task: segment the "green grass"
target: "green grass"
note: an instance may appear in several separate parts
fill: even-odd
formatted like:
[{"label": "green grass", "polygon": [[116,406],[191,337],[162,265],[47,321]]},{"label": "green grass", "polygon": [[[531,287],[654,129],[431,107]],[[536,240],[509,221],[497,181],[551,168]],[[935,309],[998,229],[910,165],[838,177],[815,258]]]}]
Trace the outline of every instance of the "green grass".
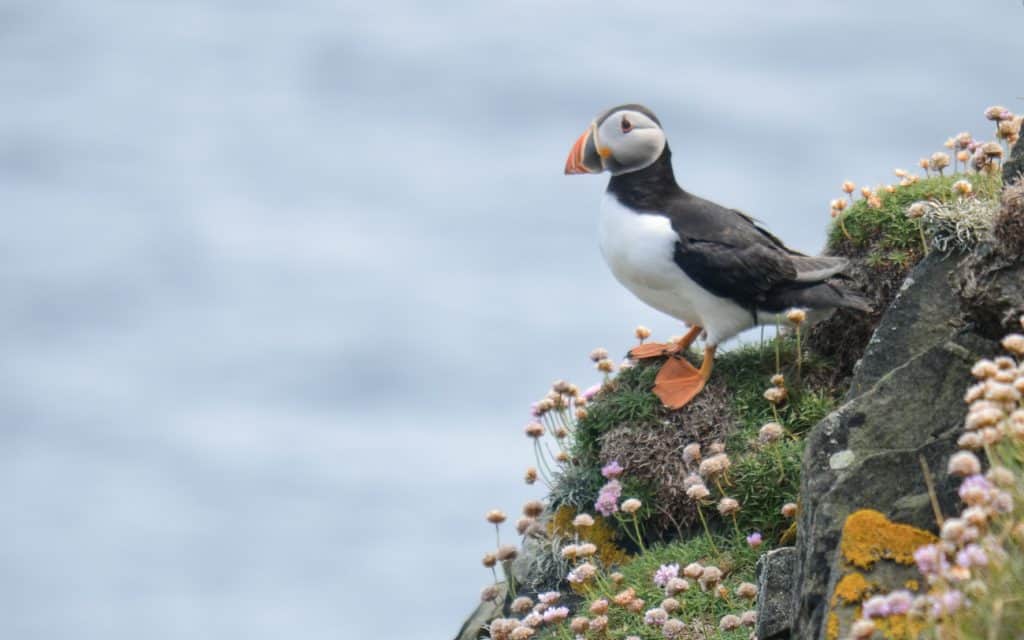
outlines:
[{"label": "green grass", "polygon": [[864,199],[858,199],[842,213],[829,229],[828,246],[833,253],[844,255],[865,255],[870,263],[892,263],[905,264],[916,261],[922,251],[919,222],[906,216],[905,211],[910,204],[923,200],[931,200],[945,203],[956,199],[951,186],[958,180],[965,179],[971,183],[976,197],[996,198],[1001,186],[1000,177],[974,173],[968,174],[959,173],[954,175],[938,176],[922,179],[914,184],[899,187],[892,193],[880,193],[881,208],[870,208]]},{"label": "green grass", "polygon": [[[710,592],[703,592],[695,581],[691,580],[690,590],[676,596],[682,607],[671,616],[684,620],[692,629],[692,622],[698,620],[715,628],[706,638],[720,640],[746,639],[750,633],[750,628],[741,628],[731,632],[723,632],[716,629],[721,616],[732,613],[737,615],[753,607],[752,603],[735,595],[735,589],[742,582],[754,582],[754,571],[757,559],[766,547],[756,550],[749,548],[743,539],[716,537],[715,543],[721,553],[717,554],[704,535],[690,539],[657,546],[638,556],[619,570],[625,577],[619,586],[604,578],[593,585],[583,595],[583,602],[576,608],[582,616],[596,600],[603,598],[611,599],[615,594],[629,587],[635,588],[638,597],[645,601],[644,610],[657,607],[666,595],[653,582],[653,575],[662,564],[678,563],[681,569],[691,562],[718,566],[725,574],[722,584],[729,590],[729,599],[725,600]],[[644,625],[644,613],[635,614],[613,604],[608,611],[609,624],[607,637],[616,639],[634,635],[646,640],[664,639],[658,628]],[[572,640],[574,636],[565,624],[552,628],[546,628],[536,638],[554,640]],[[704,637],[697,635],[686,635],[685,637]]]}]

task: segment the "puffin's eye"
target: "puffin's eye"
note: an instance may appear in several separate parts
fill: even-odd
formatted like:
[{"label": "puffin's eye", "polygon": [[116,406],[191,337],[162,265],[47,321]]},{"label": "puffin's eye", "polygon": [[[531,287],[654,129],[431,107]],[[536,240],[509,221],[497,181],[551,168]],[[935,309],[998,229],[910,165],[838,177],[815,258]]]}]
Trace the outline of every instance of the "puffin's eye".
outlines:
[{"label": "puffin's eye", "polygon": [[621,122],[621,129],[623,133],[629,133],[633,128],[632,123],[624,116]]}]

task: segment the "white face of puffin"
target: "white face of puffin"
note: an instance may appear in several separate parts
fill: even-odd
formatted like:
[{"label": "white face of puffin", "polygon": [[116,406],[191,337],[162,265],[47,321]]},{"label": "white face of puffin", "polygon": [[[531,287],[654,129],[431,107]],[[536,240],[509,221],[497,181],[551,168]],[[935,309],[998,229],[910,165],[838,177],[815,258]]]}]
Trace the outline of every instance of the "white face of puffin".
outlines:
[{"label": "white face of puffin", "polygon": [[663,152],[666,142],[663,130],[651,117],[638,110],[622,107],[613,109],[598,117],[576,142],[571,151],[565,167],[565,174],[610,172],[614,175],[640,170],[653,164]]}]

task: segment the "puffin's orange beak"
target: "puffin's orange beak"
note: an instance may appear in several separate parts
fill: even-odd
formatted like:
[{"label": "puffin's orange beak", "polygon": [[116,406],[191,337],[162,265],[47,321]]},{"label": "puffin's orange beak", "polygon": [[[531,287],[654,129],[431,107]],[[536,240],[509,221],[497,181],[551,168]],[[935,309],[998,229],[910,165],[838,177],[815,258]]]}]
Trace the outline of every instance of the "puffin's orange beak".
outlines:
[{"label": "puffin's orange beak", "polygon": [[575,142],[570,152],[565,165],[565,175],[574,174],[599,173],[603,170],[603,164],[595,144],[593,134],[593,126],[591,126]]}]

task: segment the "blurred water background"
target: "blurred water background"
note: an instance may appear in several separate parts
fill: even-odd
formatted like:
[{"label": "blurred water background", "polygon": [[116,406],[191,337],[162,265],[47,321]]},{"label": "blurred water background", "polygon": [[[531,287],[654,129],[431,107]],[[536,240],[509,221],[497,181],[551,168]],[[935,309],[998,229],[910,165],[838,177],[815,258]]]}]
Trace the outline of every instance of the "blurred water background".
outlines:
[{"label": "blurred water background", "polygon": [[598,380],[586,355],[596,345],[623,354],[638,322],[667,337],[679,327],[633,300],[607,273],[596,247],[596,213],[605,178],[562,176],[564,156],[595,113],[620,102],[641,101],[656,110],[667,130],[684,187],[758,216],[796,248],[816,252],[823,243],[830,201],[845,178],[872,185],[892,180],[892,166],[912,167],[960,129],[989,136],[981,111],[994,102],[1020,111],[1020,32],[1024,10],[1014,1],[629,3],[271,2],[266,0],[94,1],[0,0],[0,439],[0,637],[15,639],[442,639],[452,636],[489,576],[478,560],[494,543],[482,516],[492,506],[512,512],[537,492],[520,481],[533,456],[521,432],[529,404],[560,376],[586,387]]}]

